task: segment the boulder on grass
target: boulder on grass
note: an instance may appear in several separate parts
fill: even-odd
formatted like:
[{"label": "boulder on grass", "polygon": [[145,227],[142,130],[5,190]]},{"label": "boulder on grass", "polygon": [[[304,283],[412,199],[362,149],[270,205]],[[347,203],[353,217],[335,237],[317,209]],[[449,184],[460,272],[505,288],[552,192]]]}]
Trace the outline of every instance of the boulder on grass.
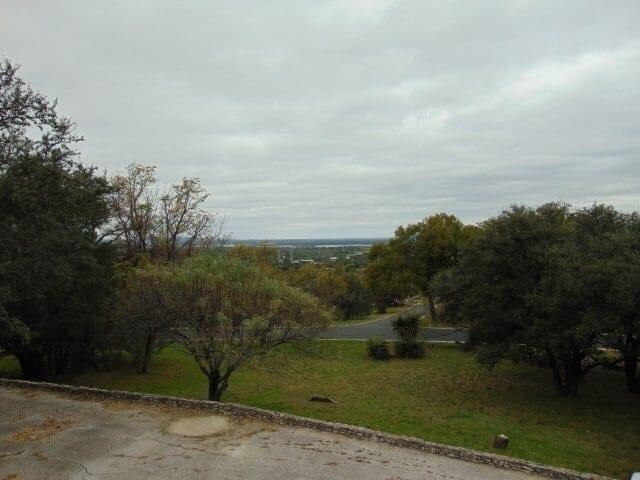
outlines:
[{"label": "boulder on grass", "polygon": [[323,396],[314,395],[308,400],[311,401],[315,402],[332,403],[337,403],[335,400],[329,397]]}]

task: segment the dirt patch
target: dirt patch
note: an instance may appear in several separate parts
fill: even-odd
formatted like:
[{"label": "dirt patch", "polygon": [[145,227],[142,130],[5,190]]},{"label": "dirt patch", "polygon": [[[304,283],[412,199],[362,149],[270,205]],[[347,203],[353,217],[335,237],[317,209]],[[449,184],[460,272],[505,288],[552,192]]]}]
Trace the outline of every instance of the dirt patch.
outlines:
[{"label": "dirt patch", "polygon": [[57,434],[62,431],[67,430],[73,422],[70,420],[61,420],[50,417],[46,417],[44,422],[36,425],[30,425],[12,434],[6,442],[12,442],[37,441]]},{"label": "dirt patch", "polygon": [[227,431],[232,425],[226,417],[215,415],[203,417],[189,417],[181,418],[171,423],[168,428],[168,432],[176,435],[192,437],[201,437],[215,435]]}]

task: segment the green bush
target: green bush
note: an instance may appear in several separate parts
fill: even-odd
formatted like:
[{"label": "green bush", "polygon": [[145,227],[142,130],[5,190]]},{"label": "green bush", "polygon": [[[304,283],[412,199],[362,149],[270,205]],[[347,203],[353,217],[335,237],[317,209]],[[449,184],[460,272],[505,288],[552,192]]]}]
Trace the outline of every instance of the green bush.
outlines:
[{"label": "green bush", "polygon": [[402,341],[409,342],[415,342],[420,335],[420,319],[418,315],[414,314],[408,314],[404,315],[401,315],[393,322],[392,327],[394,331]]},{"label": "green bush", "polygon": [[367,342],[367,350],[369,357],[370,357],[376,360],[388,360],[391,356],[388,346],[388,344],[384,338],[380,337],[370,337]]},{"label": "green bush", "polygon": [[409,341],[401,340],[395,343],[395,353],[396,357],[401,358],[413,359],[424,358],[426,351],[426,343],[422,341]]}]

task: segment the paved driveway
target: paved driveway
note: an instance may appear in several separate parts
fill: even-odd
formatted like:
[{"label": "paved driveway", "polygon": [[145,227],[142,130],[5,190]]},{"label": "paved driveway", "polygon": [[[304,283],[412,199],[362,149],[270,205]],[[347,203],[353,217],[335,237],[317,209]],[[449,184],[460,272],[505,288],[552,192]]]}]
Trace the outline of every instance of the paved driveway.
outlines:
[{"label": "paved driveway", "polygon": [[[539,477],[416,451],[309,429],[278,426],[247,420],[240,421],[223,417],[205,420],[205,413],[184,409],[157,407],[123,403],[82,401],[41,392],[0,389],[0,478],[22,480],[41,479],[102,480],[155,479],[312,479],[463,480],[535,480]],[[203,433],[203,429],[188,429],[202,420],[203,425],[227,426],[225,431],[197,437],[187,435]]]},{"label": "paved driveway", "polygon": [[[365,340],[373,336],[379,336],[389,340],[396,340],[397,338],[392,328],[392,322],[397,318],[398,314],[392,314],[380,319],[366,322],[333,326],[332,328],[321,335],[321,338],[327,339],[354,340]],[[467,337],[467,332],[447,327],[431,327],[423,329],[423,334],[427,340],[435,342],[464,342]],[[408,311],[422,315],[427,312],[423,305],[416,305]]]}]

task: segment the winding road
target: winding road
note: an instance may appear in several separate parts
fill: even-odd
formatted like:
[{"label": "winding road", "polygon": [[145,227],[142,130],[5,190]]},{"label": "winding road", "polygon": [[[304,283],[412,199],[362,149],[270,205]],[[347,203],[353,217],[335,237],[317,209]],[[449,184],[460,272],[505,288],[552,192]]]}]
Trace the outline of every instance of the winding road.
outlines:
[{"label": "winding road", "polygon": [[[342,325],[334,325],[319,337],[328,340],[366,340],[373,336],[377,336],[382,337],[388,340],[397,340],[397,335],[393,332],[392,323],[400,313],[396,313],[374,320],[365,321],[361,323],[354,323]],[[468,332],[449,327],[428,327],[423,329],[423,334],[426,339],[431,342],[452,343],[466,341]],[[415,313],[421,315],[426,313],[424,305],[416,305],[401,313]]]}]

